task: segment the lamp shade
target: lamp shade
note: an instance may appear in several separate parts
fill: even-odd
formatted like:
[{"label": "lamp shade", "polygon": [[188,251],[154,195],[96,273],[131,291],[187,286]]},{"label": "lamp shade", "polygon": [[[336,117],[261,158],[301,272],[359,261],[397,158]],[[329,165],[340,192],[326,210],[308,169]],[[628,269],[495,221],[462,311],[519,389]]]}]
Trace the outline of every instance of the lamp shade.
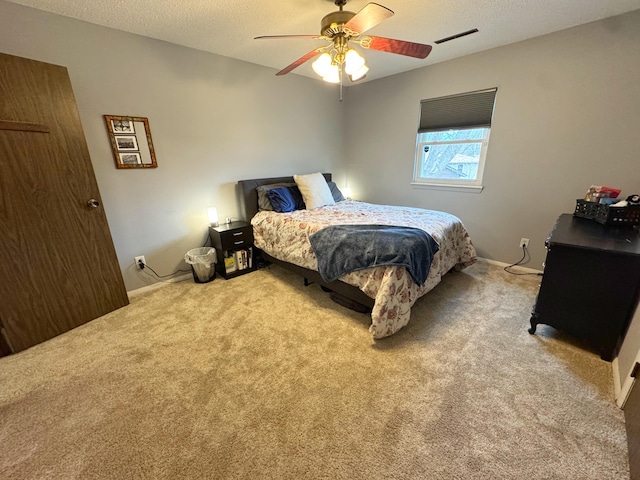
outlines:
[{"label": "lamp shade", "polygon": [[349,49],[345,56],[345,71],[348,75],[352,75],[358,71],[364,66],[365,62],[364,58],[359,55],[357,51],[353,49]]},{"label": "lamp shade", "polygon": [[312,68],[319,76],[324,77],[328,74],[331,66],[332,60],[330,55],[325,52],[319,56],[317,60],[312,63]]},{"label": "lamp shade", "polygon": [[218,217],[217,208],[215,207],[208,207],[207,209],[207,213],[209,224],[210,226],[214,226],[215,227],[219,226],[219,221]]},{"label": "lamp shade", "polygon": [[365,76],[369,69],[367,66],[363,64],[359,70],[352,74],[350,76],[351,81],[355,82],[356,81],[363,78]]},{"label": "lamp shade", "polygon": [[338,65],[334,64],[333,64],[331,65],[330,65],[328,73],[323,77],[323,80],[329,83],[339,83],[340,81],[340,73]]}]

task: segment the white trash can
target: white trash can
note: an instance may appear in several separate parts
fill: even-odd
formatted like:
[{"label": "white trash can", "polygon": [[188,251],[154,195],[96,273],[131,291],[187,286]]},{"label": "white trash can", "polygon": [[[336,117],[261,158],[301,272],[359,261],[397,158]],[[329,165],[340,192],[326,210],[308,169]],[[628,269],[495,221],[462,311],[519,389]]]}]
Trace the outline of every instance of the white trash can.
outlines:
[{"label": "white trash can", "polygon": [[211,247],[199,247],[188,251],[185,255],[185,262],[191,265],[194,281],[197,283],[205,283],[209,282],[215,278],[215,263],[217,262],[217,258],[215,249]]}]

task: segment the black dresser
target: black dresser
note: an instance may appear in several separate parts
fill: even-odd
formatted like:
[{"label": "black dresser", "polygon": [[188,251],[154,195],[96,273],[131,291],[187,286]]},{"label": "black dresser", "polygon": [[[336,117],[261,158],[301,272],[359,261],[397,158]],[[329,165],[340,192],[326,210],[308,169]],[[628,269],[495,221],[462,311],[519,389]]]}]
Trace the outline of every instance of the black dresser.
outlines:
[{"label": "black dresser", "polygon": [[559,218],[546,242],[547,253],[542,281],[531,316],[529,333],[534,334],[538,324],[546,324],[588,342],[600,355],[603,360],[610,361],[615,357],[635,310],[640,294],[640,236],[637,228],[604,226],[592,220],[575,217],[570,214],[563,214]]}]

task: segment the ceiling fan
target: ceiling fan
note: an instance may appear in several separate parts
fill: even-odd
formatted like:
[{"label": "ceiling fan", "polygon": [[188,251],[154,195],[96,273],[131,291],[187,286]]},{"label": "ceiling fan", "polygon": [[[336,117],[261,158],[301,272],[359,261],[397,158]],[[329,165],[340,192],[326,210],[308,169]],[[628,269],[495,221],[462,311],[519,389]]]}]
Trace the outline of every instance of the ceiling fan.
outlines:
[{"label": "ceiling fan", "polygon": [[320,39],[327,41],[327,44],[311,51],[275,74],[285,75],[304,63],[319,55],[318,59],[312,63],[313,70],[327,82],[343,84],[343,70],[352,82],[363,79],[368,70],[365,61],[350,44],[357,44],[364,48],[408,56],[421,59],[427,58],[433,46],[424,44],[362,34],[393,15],[393,11],[376,3],[368,3],[358,13],[342,10],[348,0],[334,0],[335,5],[340,9],[326,15],[321,22],[320,35],[289,35],[259,36],[254,39],[282,39],[297,38]]}]

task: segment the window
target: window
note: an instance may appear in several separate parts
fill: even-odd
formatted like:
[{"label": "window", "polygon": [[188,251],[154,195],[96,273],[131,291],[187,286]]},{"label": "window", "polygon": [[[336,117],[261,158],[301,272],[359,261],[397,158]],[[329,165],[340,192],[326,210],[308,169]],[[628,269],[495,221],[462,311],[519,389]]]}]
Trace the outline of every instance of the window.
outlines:
[{"label": "window", "polygon": [[446,184],[453,185],[459,183],[469,185],[481,185],[482,174],[489,136],[490,128],[479,128],[477,129],[460,129],[419,133],[418,138],[417,172],[414,181],[420,183]]},{"label": "window", "polygon": [[494,103],[497,89],[486,90],[421,101],[420,120],[417,136],[413,184],[469,189],[480,192],[482,188],[482,178],[488,145]]}]

